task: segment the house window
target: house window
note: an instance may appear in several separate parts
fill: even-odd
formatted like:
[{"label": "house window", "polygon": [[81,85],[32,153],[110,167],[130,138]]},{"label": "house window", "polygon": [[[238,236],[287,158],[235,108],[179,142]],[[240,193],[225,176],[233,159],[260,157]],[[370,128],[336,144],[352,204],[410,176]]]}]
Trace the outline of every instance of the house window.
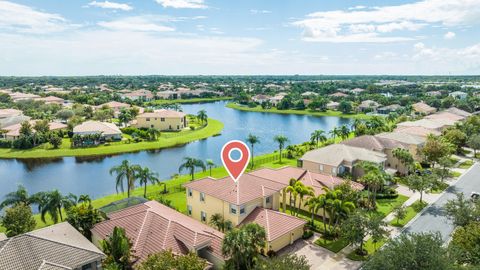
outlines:
[{"label": "house window", "polygon": [[206,212],[201,211],[201,220],[202,222],[206,222],[207,220],[207,216]]},{"label": "house window", "polygon": [[246,214],[245,213],[245,206],[240,206],[240,215]]},{"label": "house window", "polygon": [[205,202],[205,195],[202,191],[200,194],[200,200],[201,202]]},{"label": "house window", "polygon": [[181,128],[179,127],[181,126],[177,125],[177,130]]},{"label": "house window", "polygon": [[84,270],[92,270],[92,264],[91,263],[83,266],[82,267],[81,269]]},{"label": "house window", "polygon": [[336,173],[336,169],[334,166],[331,171],[334,176]]},{"label": "house window", "polygon": [[192,197],[192,189],[190,188],[188,188],[188,196],[191,197]]},{"label": "house window", "polygon": [[172,128],[172,126],[170,124],[169,127],[170,131]]},{"label": "house window", "polygon": [[187,207],[188,215],[191,216],[192,214],[192,206],[191,205],[187,205]]},{"label": "house window", "polygon": [[320,167],[319,169],[322,173],[324,171],[324,167],[323,164],[320,164]]},{"label": "house window", "polygon": [[146,118],[146,121],[150,121],[150,118]]},{"label": "house window", "polygon": [[266,198],[266,202],[267,204],[271,202],[271,196],[267,197]]},{"label": "house window", "polygon": [[230,204],[230,213],[236,215],[237,213],[237,209],[236,205],[232,204]]},{"label": "house window", "polygon": [[161,121],[164,122],[165,120],[165,118],[161,118]]}]

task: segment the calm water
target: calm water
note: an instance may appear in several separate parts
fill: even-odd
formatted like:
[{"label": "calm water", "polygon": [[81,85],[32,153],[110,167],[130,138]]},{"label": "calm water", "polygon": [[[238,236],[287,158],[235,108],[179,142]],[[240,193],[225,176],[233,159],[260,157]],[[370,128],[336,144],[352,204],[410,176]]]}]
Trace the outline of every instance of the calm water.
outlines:
[{"label": "calm water", "polygon": [[277,145],[273,141],[273,137],[280,134],[288,136],[291,144],[300,143],[309,140],[311,132],[317,129],[321,129],[327,132],[337,125],[348,124],[351,120],[334,117],[317,117],[298,115],[287,115],[247,112],[225,108],[225,102],[218,102],[214,103],[182,105],[184,112],[196,114],[200,109],[205,109],[210,117],[222,121],[225,126],[221,136],[213,137],[178,147],[154,151],[148,151],[98,158],[78,158],[70,157],[47,160],[24,161],[20,160],[0,160],[0,200],[6,193],[16,190],[17,184],[23,184],[30,193],[57,188],[64,193],[87,194],[95,198],[115,192],[114,178],[107,173],[111,167],[120,164],[122,160],[127,159],[132,163],[147,166],[159,173],[161,179],[168,179],[172,175],[178,172],[178,167],[184,157],[189,156],[204,159],[213,159],[216,164],[221,164],[219,151],[225,142],[234,139],[244,140],[248,134],[252,133],[260,137],[261,143],[255,146],[255,154],[268,153],[277,149]]}]

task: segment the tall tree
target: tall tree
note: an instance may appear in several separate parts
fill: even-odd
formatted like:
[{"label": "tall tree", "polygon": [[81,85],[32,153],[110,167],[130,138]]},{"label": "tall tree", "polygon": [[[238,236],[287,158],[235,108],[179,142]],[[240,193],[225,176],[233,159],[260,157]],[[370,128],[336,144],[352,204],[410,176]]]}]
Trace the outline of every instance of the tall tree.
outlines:
[{"label": "tall tree", "polygon": [[430,134],[427,139],[422,149],[422,152],[425,157],[426,161],[431,163],[433,167],[442,157],[449,156],[453,151],[453,147],[451,144],[441,137],[438,137]]},{"label": "tall tree", "polygon": [[207,159],[206,161],[206,165],[209,169],[209,175],[212,176],[212,167],[216,166],[215,165],[215,164],[212,159]]},{"label": "tall tree", "polygon": [[310,139],[311,141],[316,143],[316,147],[318,148],[320,143],[322,142],[322,143],[326,141],[327,139],[326,135],[325,137],[325,132],[322,130],[316,130],[312,132],[311,135]]},{"label": "tall tree", "polygon": [[107,257],[104,261],[105,266],[111,264],[116,265],[122,270],[131,269],[133,262],[134,258],[131,250],[132,244],[128,238],[124,229],[119,227],[114,227],[112,234],[110,235],[104,240],[100,242],[101,247],[103,251]]},{"label": "tall tree", "polygon": [[467,141],[467,146],[473,149],[474,151],[474,157],[478,156],[477,155],[477,152],[480,148],[480,134],[475,134],[471,136],[470,136]]},{"label": "tall tree", "polygon": [[179,172],[180,174],[183,170],[187,170],[191,176],[191,180],[193,181],[194,179],[194,175],[196,167],[197,168],[201,168],[204,172],[206,169],[206,167],[203,161],[201,160],[190,157],[186,157],[185,156],[184,161],[179,167]]},{"label": "tall tree", "polygon": [[160,183],[159,176],[158,178],[158,173],[152,171],[147,167],[142,167],[144,168],[139,168],[136,172],[135,178],[138,179],[139,183],[144,186],[144,198],[146,198],[147,191],[147,187],[148,183],[152,184],[156,184]]},{"label": "tall tree", "polygon": [[35,198],[30,196],[27,191],[25,187],[22,185],[18,185],[17,190],[6,194],[5,197],[4,201],[0,204],[0,210],[8,206],[13,206],[21,204],[28,206],[33,203],[35,202]]},{"label": "tall tree", "polygon": [[423,194],[430,191],[430,190],[433,186],[435,183],[435,178],[434,180],[435,175],[429,174],[424,174],[416,175],[418,174],[413,174],[407,177],[407,184],[409,188],[413,191],[419,192],[420,194],[420,202],[424,201],[423,200]]},{"label": "tall tree", "polygon": [[463,227],[458,227],[454,232],[448,246],[449,252],[455,260],[456,263],[462,265],[467,265],[471,266],[480,267],[480,222],[476,221],[477,222],[472,222]]},{"label": "tall tree", "polygon": [[73,206],[69,208],[66,212],[67,215],[66,220],[84,236],[91,241],[92,239],[91,229],[95,226],[94,225],[101,221],[102,219],[100,212],[92,206],[91,202],[85,201],[78,205]]},{"label": "tall tree", "polygon": [[408,150],[401,148],[396,148],[392,151],[393,157],[394,157],[399,160],[402,165],[406,168],[407,172],[408,173],[413,167],[414,163],[414,159],[410,152]]},{"label": "tall tree", "polygon": [[10,208],[6,209],[4,216],[0,220],[0,224],[5,228],[7,237],[11,237],[32,231],[36,227],[36,222],[32,214],[31,207],[26,205],[22,203],[19,203]]},{"label": "tall tree", "polygon": [[251,150],[251,169],[253,169],[254,165],[254,145],[260,143],[260,141],[259,137],[250,133],[247,137],[246,141],[250,144]]},{"label": "tall tree", "polygon": [[207,114],[205,110],[200,110],[197,114],[197,119],[203,124],[207,124],[208,122],[208,118]]},{"label": "tall tree", "polygon": [[340,137],[344,140],[348,138],[350,134],[350,130],[347,125],[342,125],[340,128]]},{"label": "tall tree", "polygon": [[465,226],[470,223],[476,220],[480,215],[480,201],[473,202],[466,198],[462,192],[456,193],[456,198],[448,201],[445,205],[444,208],[447,215],[453,222],[455,226]]},{"label": "tall tree", "polygon": [[67,196],[62,195],[59,191],[55,189],[56,190],[45,192],[39,192],[34,195],[37,199],[39,211],[40,211],[41,219],[45,224],[47,219],[45,219],[47,212],[51,218],[54,223],[58,223],[59,221],[63,221],[63,217],[62,210],[63,208],[67,210],[76,203]]},{"label": "tall tree", "polygon": [[232,268],[237,270],[246,269],[252,269],[259,255],[258,251],[265,247],[266,236],[265,229],[259,225],[254,223],[249,223],[238,229],[236,228],[225,234],[222,246],[222,251],[223,255],[229,258],[228,262],[226,264]]},{"label": "tall tree", "polygon": [[203,270],[208,268],[208,264],[206,260],[199,257],[196,253],[192,252],[185,255],[181,255],[175,254],[170,250],[166,250],[161,252],[149,255],[147,259],[143,261],[138,265],[136,269],[141,270],[171,270],[175,269],[182,270]]},{"label": "tall tree", "polygon": [[127,183],[127,197],[129,198],[131,194],[131,191],[134,189],[135,185],[137,172],[142,168],[138,165],[131,165],[129,161],[127,160],[123,160],[121,164],[117,166],[112,167],[109,172],[111,176],[112,175],[115,174],[116,176],[115,181],[116,179],[116,189],[118,193],[118,191],[119,187],[122,192],[124,192],[124,183],[122,182],[126,181]]},{"label": "tall tree", "polygon": [[274,137],[274,141],[278,144],[279,152],[279,158],[280,164],[282,161],[282,150],[284,149],[285,145],[289,140],[286,136],[281,135],[277,135]]}]

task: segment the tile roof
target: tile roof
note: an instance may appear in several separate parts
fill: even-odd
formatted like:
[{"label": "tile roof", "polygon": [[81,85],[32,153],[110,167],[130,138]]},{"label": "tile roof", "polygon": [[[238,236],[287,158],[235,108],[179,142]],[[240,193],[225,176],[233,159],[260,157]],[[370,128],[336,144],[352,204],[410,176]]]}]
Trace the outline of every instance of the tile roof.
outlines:
[{"label": "tile roof", "polygon": [[273,180],[256,176],[252,174],[243,174],[237,182],[237,185],[230,176],[216,180],[209,177],[190,182],[184,185],[184,186],[204,193],[211,196],[233,204],[240,205],[259,198],[270,196],[284,188],[285,184],[277,182]]},{"label": "tile roof", "polygon": [[113,109],[125,108],[129,108],[130,106],[130,104],[115,101],[111,101],[97,106],[97,108],[101,108],[105,106],[106,106]]},{"label": "tile roof", "polygon": [[375,135],[377,137],[386,138],[398,141],[406,144],[413,145],[418,145],[422,144],[427,140],[423,137],[414,135],[406,133],[404,133],[400,131],[401,132],[395,132],[383,133]]},{"label": "tile roof", "polygon": [[151,254],[170,249],[175,253],[180,254],[184,254],[188,253],[190,249],[199,249],[207,247],[219,258],[223,258],[221,250],[222,239],[224,234],[206,225],[155,201],[150,201],[108,214],[109,219],[100,223],[96,224],[92,231],[93,234],[103,239],[112,233],[114,227],[121,227],[125,229],[127,235],[133,243],[134,254],[140,258],[140,261],[146,258]]},{"label": "tile roof", "polygon": [[340,165],[343,161],[350,162],[354,162],[358,160],[365,161],[370,161],[376,163],[384,162],[387,159],[385,154],[369,150],[362,148],[355,147],[343,144],[333,144],[328,146],[327,146],[307,152],[302,156],[301,160],[305,160],[328,165],[336,166]]},{"label": "tile roof", "polygon": [[[18,123],[13,125],[2,127],[2,130],[6,130],[7,131],[6,135],[9,136],[19,136],[20,134],[21,124],[23,123]],[[67,125],[59,122],[49,122],[49,130],[55,130],[64,129],[68,127]],[[35,120],[31,120],[29,121],[32,128],[32,130],[37,121]]]},{"label": "tile roof", "polygon": [[447,119],[445,118],[441,119],[437,118],[429,119],[425,118],[415,121],[408,121],[402,122],[397,124],[397,127],[409,127],[414,126],[423,127],[429,129],[436,129],[438,130],[443,128],[447,126],[451,126],[455,124],[456,121]]},{"label": "tile roof", "polygon": [[14,109],[0,109],[0,118],[4,118],[16,116],[22,115],[24,113],[20,110]]},{"label": "tile roof", "polygon": [[[71,241],[70,239],[66,239],[59,241],[45,237],[35,235],[35,231],[25,234],[9,238],[0,242],[0,269],[5,270],[27,270],[46,269],[50,270],[65,269],[75,269],[92,262],[99,261],[104,257],[104,254],[94,247],[94,250],[82,248],[71,244],[77,242],[81,245],[86,245],[82,242],[90,242],[82,236],[70,225],[58,224],[51,226],[50,230],[56,230],[57,226],[61,227],[61,231],[69,231],[67,237],[77,234],[81,236],[74,236],[82,240]],[[65,229],[68,225],[69,229]]]},{"label": "tile roof", "polygon": [[[309,171],[299,179],[304,185],[309,186],[313,188],[316,196],[326,193],[323,189],[325,187],[329,189],[333,189],[337,186],[345,182],[344,179],[338,177],[325,174],[311,172]],[[352,188],[356,190],[363,190],[364,186],[358,182],[350,181],[349,182]]]},{"label": "tile roof", "polygon": [[465,118],[471,116],[472,114],[463,110],[459,109],[455,107],[452,107],[446,110],[445,111],[445,112],[449,112],[457,115],[462,116]]},{"label": "tile roof", "polygon": [[96,121],[87,121],[83,123],[74,127],[73,130],[74,133],[100,133],[104,135],[113,135],[120,134],[122,133],[118,127],[113,123]]},{"label": "tile roof", "polygon": [[436,111],[436,108],[432,107],[427,104],[423,102],[419,102],[412,105],[413,109],[418,112],[425,113],[432,113]]},{"label": "tile roof", "polygon": [[400,126],[395,129],[394,132],[404,133],[417,136],[426,137],[430,134],[432,134],[436,136],[441,135],[441,132],[436,130],[430,129],[424,127],[414,126],[406,127],[408,126]]},{"label": "tile roof", "polygon": [[291,233],[291,231],[299,227],[303,227],[306,223],[306,221],[302,219],[283,213],[274,210],[257,207],[241,222],[239,226],[251,223],[256,223],[265,228],[266,236],[267,241],[273,241],[278,238],[286,234]]},{"label": "tile roof", "polygon": [[364,148],[368,150],[377,151],[383,152],[386,149],[392,149],[399,148],[408,149],[408,145],[405,144],[398,141],[386,138],[371,136],[373,135],[363,135],[358,137],[357,137],[341,142],[343,144],[355,147]]},{"label": "tile roof", "polygon": [[161,110],[156,110],[153,112],[149,112],[141,114],[136,117],[141,118],[148,118],[152,117],[165,118],[182,118],[186,116],[186,114],[182,112],[172,110],[160,109]]}]

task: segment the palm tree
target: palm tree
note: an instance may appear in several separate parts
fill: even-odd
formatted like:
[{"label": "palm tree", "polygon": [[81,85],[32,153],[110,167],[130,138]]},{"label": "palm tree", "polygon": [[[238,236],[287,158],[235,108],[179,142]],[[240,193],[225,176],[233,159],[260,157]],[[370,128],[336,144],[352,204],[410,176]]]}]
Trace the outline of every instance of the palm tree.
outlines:
[{"label": "palm tree", "polygon": [[252,134],[249,134],[247,137],[246,141],[250,144],[251,148],[251,169],[253,169],[254,165],[254,145],[260,143],[259,137]]},{"label": "palm tree", "polygon": [[311,141],[316,143],[317,148],[319,147],[319,143],[321,142],[325,142],[327,139],[325,135],[323,130],[315,130],[315,131],[311,133]]},{"label": "palm tree", "polygon": [[344,140],[348,138],[350,134],[350,130],[347,125],[342,125],[340,128],[340,135]]},{"label": "palm tree", "polygon": [[153,141],[158,140],[156,139],[160,136],[161,132],[158,129],[154,128],[150,128],[147,130],[148,136],[149,134],[149,139]]},{"label": "palm tree", "polygon": [[305,196],[314,196],[314,192],[313,188],[309,186],[305,186],[302,182],[298,181],[297,181],[295,185],[296,190],[299,197],[298,210],[296,215],[298,216],[299,211],[300,212],[302,204],[302,202]]},{"label": "palm tree", "polygon": [[195,168],[201,168],[204,172],[206,169],[206,167],[203,161],[201,160],[190,157],[185,157],[184,159],[184,163],[181,164],[179,168],[179,173],[180,173],[184,170],[189,170],[189,174],[191,175],[191,179],[193,182],[194,178]]},{"label": "palm tree", "polygon": [[216,166],[215,165],[215,164],[212,159],[207,159],[206,162],[206,166],[210,167],[209,168],[209,175],[212,176],[212,167]]},{"label": "palm tree", "polygon": [[0,205],[0,210],[7,206],[15,206],[20,204],[29,205],[32,203],[34,203],[35,199],[34,197],[29,196],[28,192],[24,186],[19,184],[17,190],[9,193],[5,195],[5,199],[4,200]]},{"label": "palm tree", "polygon": [[58,223],[59,221],[63,221],[62,208],[68,209],[76,203],[71,200],[71,196],[63,196],[59,191],[55,189],[55,190],[47,192],[40,192],[35,194],[38,199],[38,206],[41,216],[41,220],[46,223],[45,217],[48,212],[54,223]]},{"label": "palm tree", "polygon": [[197,114],[197,118],[202,124],[205,123],[205,124],[208,123],[208,118],[207,114],[205,110],[200,110]]},{"label": "palm tree", "polygon": [[274,137],[274,141],[278,143],[279,151],[279,158],[280,164],[282,161],[282,151],[285,145],[289,140],[286,136],[280,135],[278,135]]},{"label": "palm tree", "polygon": [[[285,192],[288,192],[290,195],[289,202],[290,210],[290,214],[294,213],[293,212],[294,199],[292,198],[295,198],[296,200],[297,193],[295,189],[295,185],[297,181],[295,178],[291,178],[289,181],[289,185],[285,188]],[[286,212],[286,204],[284,207],[284,212]]]},{"label": "palm tree", "polygon": [[215,213],[217,214],[213,214],[210,218],[210,225],[214,226],[215,227],[220,231],[224,232],[230,225],[229,221],[226,221],[220,213]]},{"label": "palm tree", "polygon": [[329,133],[333,139],[334,143],[335,143],[336,136],[339,136],[340,134],[340,129],[338,127],[334,127],[333,129],[329,131]]},{"label": "palm tree", "polygon": [[118,227],[114,227],[112,234],[110,235],[104,240],[100,242],[103,251],[107,257],[104,262],[106,263],[119,265],[119,269],[131,269],[132,259],[131,249],[132,245],[126,234],[125,229]]},{"label": "palm tree", "polygon": [[160,181],[158,177],[158,173],[152,171],[147,167],[143,167],[145,168],[140,168],[136,173],[136,174],[135,178],[139,180],[140,185],[144,185],[144,198],[146,198],[147,188],[147,184],[149,183],[154,184],[158,184]]},{"label": "palm tree", "polygon": [[352,123],[351,125],[351,129],[354,131],[356,131],[357,127],[361,124],[363,123],[363,121],[359,119],[355,118]]},{"label": "palm tree", "polygon": [[127,184],[127,196],[129,199],[131,191],[134,189],[136,178],[136,172],[140,170],[142,168],[138,165],[130,165],[129,161],[124,159],[120,165],[112,167],[109,171],[110,175],[116,174],[116,190],[118,194],[118,190],[119,186],[122,192],[124,192],[124,186],[123,181],[126,180]]},{"label": "palm tree", "polygon": [[80,195],[78,199],[78,203],[86,203],[90,204],[91,203],[91,199],[89,195],[83,194],[81,195]]}]

